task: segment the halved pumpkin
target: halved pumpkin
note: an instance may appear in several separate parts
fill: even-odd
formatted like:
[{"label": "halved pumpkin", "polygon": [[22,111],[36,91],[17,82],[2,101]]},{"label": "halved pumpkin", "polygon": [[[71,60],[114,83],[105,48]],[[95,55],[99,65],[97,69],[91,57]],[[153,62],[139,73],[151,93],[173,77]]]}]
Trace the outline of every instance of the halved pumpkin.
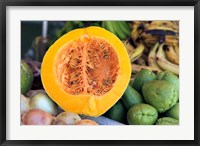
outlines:
[{"label": "halved pumpkin", "polygon": [[131,73],[131,67],[128,54],[122,42],[112,33],[100,27],[91,26],[86,28],[78,29],[72,31],[59,38],[48,50],[45,55],[42,63],[41,76],[44,88],[48,94],[63,110],[95,117],[102,115],[118,101],[124,92],[129,82]]}]

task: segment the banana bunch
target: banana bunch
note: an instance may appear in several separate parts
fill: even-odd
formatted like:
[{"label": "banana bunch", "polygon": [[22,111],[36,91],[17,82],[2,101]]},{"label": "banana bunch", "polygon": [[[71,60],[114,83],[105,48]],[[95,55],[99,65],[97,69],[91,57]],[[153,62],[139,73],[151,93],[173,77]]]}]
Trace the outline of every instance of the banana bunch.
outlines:
[{"label": "banana bunch", "polygon": [[103,21],[102,23],[102,27],[106,29],[114,34],[121,40],[126,40],[129,36],[130,38],[131,28],[128,23],[129,22],[123,21]]},{"label": "banana bunch", "polygon": [[[170,21],[152,21],[152,23],[146,28],[145,29],[143,34],[141,35],[147,35],[146,38],[147,38],[145,41],[147,45],[148,43],[148,38],[150,36],[156,38],[156,41],[158,41],[162,39],[163,39],[163,43],[164,41],[166,45],[177,45],[179,42],[179,29],[178,25]],[[146,34],[150,34],[148,35]]]},{"label": "banana bunch", "polygon": [[[165,70],[169,71],[177,75],[179,75],[179,25],[178,21],[134,21],[132,25],[133,30],[132,28],[131,37],[134,44],[135,45],[140,46],[142,43],[144,47],[143,54],[143,55],[147,55],[147,62],[149,68],[150,66],[150,69],[154,69],[158,72]],[[138,68],[147,68],[144,66],[140,66],[142,67],[135,66]]]},{"label": "banana bunch", "polygon": [[179,29],[178,24],[173,22],[174,21],[164,21],[158,20],[160,21],[153,21],[144,29],[149,30],[158,30],[169,31],[173,32],[178,33],[179,30],[177,29]]},{"label": "banana bunch", "polygon": [[[158,41],[152,48],[148,56],[148,65],[151,67],[156,68],[159,72],[163,70],[172,72],[173,73],[177,75],[179,75],[179,63],[178,54],[177,54],[172,46],[168,46],[164,43],[160,44]],[[169,58],[170,56],[170,60]]]},{"label": "banana bunch", "polygon": [[131,33],[131,37],[133,41],[133,42],[137,44],[138,41],[142,41],[147,47],[151,47],[158,41],[162,38],[164,42],[168,45],[175,45],[179,43],[179,26],[177,22],[175,21],[137,21],[132,24],[133,29]]},{"label": "banana bunch", "polygon": [[134,21],[132,27],[133,28],[131,33],[131,37],[133,41],[134,45],[138,45],[138,44],[141,39],[141,37],[140,37],[144,30],[144,28],[148,26],[148,25],[149,24],[144,21]]}]

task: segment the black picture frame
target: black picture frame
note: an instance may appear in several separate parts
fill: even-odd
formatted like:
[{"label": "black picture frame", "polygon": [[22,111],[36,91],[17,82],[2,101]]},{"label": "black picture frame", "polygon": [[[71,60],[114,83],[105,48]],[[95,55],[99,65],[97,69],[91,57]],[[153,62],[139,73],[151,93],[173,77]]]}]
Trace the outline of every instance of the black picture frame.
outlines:
[{"label": "black picture frame", "polygon": [[[0,0],[0,49],[0,68],[1,72],[0,73],[0,142],[2,146],[17,146],[26,145],[30,146],[35,145],[57,145],[55,146],[64,145],[108,145],[112,144],[117,145],[131,145],[152,146],[156,145],[163,146],[167,145],[188,146],[196,146],[200,144],[199,133],[200,126],[199,123],[200,119],[199,112],[200,108],[199,107],[200,104],[199,95],[200,90],[198,89],[199,85],[199,76],[198,78],[200,60],[199,59],[200,53],[199,49],[200,35],[200,4],[199,0],[94,0],[48,0]],[[77,141],[69,140],[61,140],[63,141],[55,140],[7,140],[6,137],[6,7],[8,6],[194,6],[194,44],[195,48],[194,49],[194,68],[195,66],[194,73],[195,80],[194,83],[194,91],[195,95],[194,104],[194,112],[195,116],[194,123],[195,126],[194,131],[194,140],[121,140],[117,141],[109,140],[97,140],[99,141],[91,140],[75,140]]]}]

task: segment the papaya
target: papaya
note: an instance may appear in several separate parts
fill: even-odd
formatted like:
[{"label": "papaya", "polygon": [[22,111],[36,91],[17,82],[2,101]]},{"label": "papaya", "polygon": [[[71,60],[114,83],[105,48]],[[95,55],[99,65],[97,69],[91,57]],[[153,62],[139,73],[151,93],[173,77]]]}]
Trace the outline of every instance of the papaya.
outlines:
[{"label": "papaya", "polygon": [[128,86],[131,74],[131,66],[128,54],[122,42],[112,33],[102,28],[94,26],[72,30],[58,39],[54,44],[50,46],[43,59],[41,69],[41,77],[43,85],[47,93],[63,110],[73,112],[73,113],[96,117],[102,115],[118,101]]}]

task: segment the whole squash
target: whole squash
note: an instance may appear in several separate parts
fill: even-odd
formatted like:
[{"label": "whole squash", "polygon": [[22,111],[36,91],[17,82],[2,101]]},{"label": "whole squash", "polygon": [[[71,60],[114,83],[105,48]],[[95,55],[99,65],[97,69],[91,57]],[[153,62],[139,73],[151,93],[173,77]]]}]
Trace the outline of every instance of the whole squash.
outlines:
[{"label": "whole squash", "polygon": [[102,115],[120,99],[128,85],[131,73],[131,66],[128,54],[122,42],[112,33],[102,28],[94,26],[73,30],[59,38],[47,51],[43,59],[41,70],[41,75],[43,86],[48,94],[63,110],[95,117]]}]

